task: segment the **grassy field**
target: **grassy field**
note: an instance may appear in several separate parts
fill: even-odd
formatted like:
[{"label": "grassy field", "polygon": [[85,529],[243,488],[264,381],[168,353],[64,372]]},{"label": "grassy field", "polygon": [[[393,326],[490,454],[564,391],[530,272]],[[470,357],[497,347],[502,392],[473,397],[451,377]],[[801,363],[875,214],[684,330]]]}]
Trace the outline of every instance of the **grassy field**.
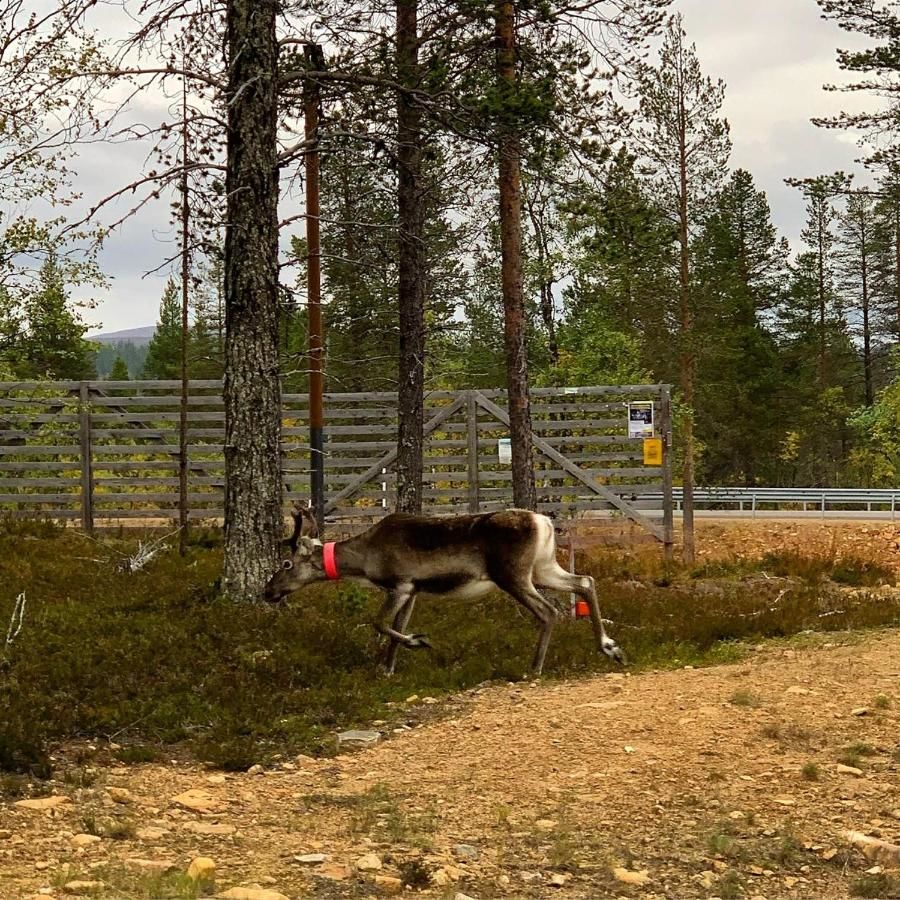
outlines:
[{"label": "grassy field", "polygon": [[[411,694],[436,695],[498,679],[513,680],[525,677],[535,639],[534,623],[504,596],[452,603],[421,598],[413,621],[415,630],[428,633],[436,648],[431,652],[403,653],[396,677],[380,676],[377,666],[383,647],[370,625],[378,598],[354,585],[320,586],[296,596],[285,607],[236,606],[219,598],[215,585],[221,561],[216,534],[195,532],[186,559],[167,549],[142,571],[128,574],[118,565],[142,537],[131,532],[93,540],[48,524],[6,525],[0,531],[0,637],[3,641],[17,595],[24,590],[27,602],[21,633],[0,652],[0,770],[40,776],[51,772],[53,751],[61,743],[87,739],[126,762],[153,758],[161,753],[186,753],[226,768],[240,769],[285,752],[331,753],[337,730],[404,716],[402,700]],[[900,593],[881,586],[895,583],[893,572],[867,560],[787,553],[710,561],[695,570],[664,569],[656,553],[639,557],[610,551],[579,559],[579,569],[597,577],[602,610],[636,670],[737,659],[762,638],[814,631],[858,629],[900,624]],[[553,636],[544,674],[551,678],[607,669],[611,665],[595,651],[588,622],[562,621]]]}]

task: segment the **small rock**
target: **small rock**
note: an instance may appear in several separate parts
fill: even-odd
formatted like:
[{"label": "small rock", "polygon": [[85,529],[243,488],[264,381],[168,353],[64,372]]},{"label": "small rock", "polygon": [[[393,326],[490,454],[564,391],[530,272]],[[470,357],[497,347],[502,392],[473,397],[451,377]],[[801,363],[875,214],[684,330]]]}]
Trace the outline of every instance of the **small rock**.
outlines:
[{"label": "small rock", "polygon": [[402,893],[403,889],[403,881],[399,877],[384,875],[376,875],[374,879],[375,884],[384,894],[392,895]]},{"label": "small rock", "polygon": [[366,746],[375,744],[380,740],[381,736],[380,732],[369,730],[348,730],[337,735],[339,747],[346,744]]},{"label": "small rock", "polygon": [[214,896],[223,900],[290,900],[287,896],[278,892],[271,890],[259,888],[239,887],[235,887]]},{"label": "small rock", "polygon": [[868,715],[869,711],[867,707],[859,707],[851,710],[851,716],[862,717]]},{"label": "small rock", "polygon": [[137,838],[143,841],[152,842],[160,840],[171,833],[169,829],[153,826],[148,826],[138,830],[136,833]]},{"label": "small rock", "polygon": [[176,865],[173,861],[167,860],[157,860],[138,858],[129,858],[125,860],[125,864],[128,868],[152,874],[165,874],[175,869]]},{"label": "small rock", "polygon": [[116,787],[109,787],[106,792],[111,799],[115,802],[124,805],[132,804],[137,802],[137,797],[130,791],[124,788]]},{"label": "small rock", "polygon": [[884,869],[881,865],[876,865],[866,870],[866,874],[873,875],[878,875],[884,873]]},{"label": "small rock", "polygon": [[864,834],[856,831],[846,831],[845,836],[848,841],[865,855],[867,859],[892,867],[900,865],[900,845],[893,844]]},{"label": "small rock", "polygon": [[50,868],[53,863],[46,861],[40,861],[34,864],[37,871],[44,871]]},{"label": "small rock", "polygon": [[552,831],[558,824],[556,820],[548,819],[540,819],[535,822],[535,828],[541,831]]},{"label": "small rock", "polygon": [[297,855],[293,857],[294,861],[303,865],[318,865],[329,860],[329,855],[322,853],[310,853],[308,854]]},{"label": "small rock", "polygon": [[855,767],[842,764],[838,764],[836,767],[837,774],[851,775],[857,777],[862,777],[864,773],[861,769]]},{"label": "small rock", "polygon": [[453,900],[477,900],[477,899],[461,892],[457,892],[454,896]]},{"label": "small rock", "polygon": [[65,883],[63,888],[64,892],[71,894],[90,894],[99,893],[104,890],[104,882],[100,881],[86,880],[75,880]]},{"label": "small rock", "polygon": [[509,886],[510,882],[509,876],[505,874],[502,874],[497,877],[497,884],[501,887],[505,887]]},{"label": "small rock", "polygon": [[563,887],[567,881],[567,877],[563,874],[552,874],[549,883],[551,887]]},{"label": "small rock", "polygon": [[171,802],[183,808],[194,811],[201,812],[207,812],[216,809],[219,805],[218,801],[207,792],[200,789],[191,789],[172,798]]},{"label": "small rock", "polygon": [[808,689],[796,685],[789,688],[784,692],[788,694],[803,695],[808,695],[812,692]]},{"label": "small rock", "polygon": [[187,870],[187,876],[194,881],[201,881],[210,882],[214,880],[216,867],[215,863],[211,858],[205,857],[196,857],[191,862]]},{"label": "small rock", "polygon": [[69,797],[62,795],[55,795],[48,797],[15,801],[14,806],[18,808],[41,811],[55,808],[71,802]]},{"label": "small rock", "polygon": [[198,834],[212,836],[229,836],[236,834],[236,829],[234,825],[202,822],[188,822],[183,826],[185,830]]},{"label": "small rock", "polygon": [[783,805],[794,805],[796,802],[795,798],[785,795],[781,795],[773,798],[774,802]]},{"label": "small rock", "polygon": [[341,881],[349,879],[352,875],[352,871],[349,866],[332,863],[326,863],[316,870],[314,874],[319,877],[326,878],[332,880]]},{"label": "small rock", "polygon": [[626,884],[637,886],[643,886],[649,883],[650,879],[648,870],[631,871],[621,867],[617,867],[612,870],[613,875],[616,880]]},{"label": "small rock", "polygon": [[436,887],[445,887],[451,883],[451,880],[448,874],[444,868],[438,868],[431,873],[431,884]]},{"label": "small rock", "polygon": [[86,847],[101,841],[100,837],[96,835],[84,833],[80,833],[75,835],[71,840],[72,845],[76,847]]},{"label": "small rock", "polygon": [[433,705],[439,703],[439,701],[437,698],[430,696],[423,697],[421,703],[429,705]]},{"label": "small rock", "polygon": [[419,696],[417,694],[413,694],[406,698],[405,702],[409,704],[417,702],[419,700]]},{"label": "small rock", "polygon": [[453,851],[458,859],[472,861],[479,859],[481,852],[479,848],[469,844],[463,843],[459,843],[454,846]]},{"label": "small rock", "polygon": [[382,867],[382,859],[376,854],[370,853],[359,857],[356,861],[356,868],[360,871],[366,872],[369,871],[379,871]]},{"label": "small rock", "polygon": [[12,831],[8,829],[0,829],[0,840],[7,840],[12,837]]},{"label": "small rock", "polygon": [[736,821],[746,819],[746,815],[744,812],[737,810],[730,812],[728,816],[731,819]]},{"label": "small rock", "polygon": [[263,766],[259,764],[255,764],[247,770],[247,774],[252,776],[264,774],[265,770]]},{"label": "small rock", "polygon": [[833,859],[837,856],[838,852],[837,848],[829,848],[820,853],[821,858],[826,861],[829,861]]},{"label": "small rock", "polygon": [[225,784],[227,780],[226,776],[222,774],[207,776],[206,780],[208,784],[217,786]]}]

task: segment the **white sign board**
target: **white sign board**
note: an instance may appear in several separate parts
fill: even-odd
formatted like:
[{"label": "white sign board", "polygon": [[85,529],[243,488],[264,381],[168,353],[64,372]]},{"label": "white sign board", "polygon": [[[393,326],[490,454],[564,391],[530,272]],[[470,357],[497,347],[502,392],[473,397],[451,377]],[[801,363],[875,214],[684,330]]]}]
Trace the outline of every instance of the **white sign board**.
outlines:
[{"label": "white sign board", "polygon": [[635,401],[628,404],[628,438],[648,438],[654,436],[654,406],[653,401]]},{"label": "white sign board", "polygon": [[498,461],[502,464],[507,464],[511,463],[512,456],[511,451],[511,438],[500,438],[498,441]]}]

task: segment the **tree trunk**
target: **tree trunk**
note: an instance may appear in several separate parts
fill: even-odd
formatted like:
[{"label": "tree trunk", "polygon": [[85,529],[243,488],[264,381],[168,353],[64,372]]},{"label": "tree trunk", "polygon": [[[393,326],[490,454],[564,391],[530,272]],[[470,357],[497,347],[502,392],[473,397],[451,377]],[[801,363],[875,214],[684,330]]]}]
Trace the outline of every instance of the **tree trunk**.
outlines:
[{"label": "tree trunk", "polygon": [[[499,184],[501,247],[501,276],[505,326],[505,339],[514,503],[519,508],[535,510],[537,505],[534,471],[527,354],[522,263],[521,143],[514,123],[504,125],[499,141]],[[516,77],[516,60],[514,6],[512,0],[498,0],[496,20],[497,52],[497,73],[502,87],[514,92]]]},{"label": "tree trunk", "polygon": [[[425,194],[422,175],[423,143],[421,111],[409,93],[401,89],[397,94],[398,136],[399,322],[400,326],[399,345],[398,402],[397,510],[419,514],[422,504],[425,338],[425,320],[424,315],[426,266],[424,236],[425,220]],[[418,85],[418,0],[397,0],[396,13],[398,82],[413,89]]]},{"label": "tree trunk", "polygon": [[873,368],[870,313],[869,278],[868,261],[869,245],[866,227],[866,214],[864,210],[861,214],[860,229],[860,264],[863,336],[864,388],[866,406],[872,406],[874,400],[873,377]]},{"label": "tree trunk", "polygon": [[695,471],[694,448],[694,420],[696,360],[693,313],[690,290],[689,204],[688,196],[687,147],[687,123],[683,97],[679,111],[679,211],[678,234],[680,255],[679,274],[679,297],[681,328],[680,374],[686,413],[683,428],[684,445],[682,523],[683,539],[683,561],[691,566],[695,559],[694,522],[694,489]]},{"label": "tree trunk", "polygon": [[227,224],[225,247],[225,554],[222,584],[225,595],[236,600],[258,600],[265,584],[277,567],[283,526],[280,457],[281,407],[278,356],[277,292],[278,282],[278,174],[276,161],[277,79],[276,0],[227,0],[228,92],[227,172],[226,176]]}]

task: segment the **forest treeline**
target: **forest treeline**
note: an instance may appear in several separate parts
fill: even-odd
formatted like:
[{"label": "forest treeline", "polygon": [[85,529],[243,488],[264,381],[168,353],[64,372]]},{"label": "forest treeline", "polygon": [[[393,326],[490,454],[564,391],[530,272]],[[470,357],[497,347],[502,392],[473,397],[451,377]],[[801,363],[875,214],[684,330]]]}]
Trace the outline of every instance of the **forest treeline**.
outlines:
[{"label": "forest treeline", "polygon": [[[667,382],[675,385],[677,471],[685,489],[685,557],[690,558],[691,484],[883,485],[896,479],[898,425],[896,347],[900,333],[900,166],[896,143],[899,20],[892,5],[860,0],[817,0],[821,14],[860,38],[858,51],[838,51],[837,66],[858,79],[841,87],[878,98],[870,112],[817,122],[824,127],[857,129],[865,161],[863,174],[784,172],[807,204],[800,246],[790,247],[772,224],[771,210],[751,171],[733,167],[723,81],[705,72],[683,18],[664,0],[464,0],[325,0],[315,4],[249,0],[125,3],[129,34],[118,41],[105,38],[90,0],[74,0],[42,16],[27,16],[18,0],[0,0],[1,173],[6,211],[0,242],[0,363],[14,377],[70,377],[93,366],[77,301],[103,280],[95,250],[147,203],[169,202],[172,230],[152,271],[172,271],[141,375],[166,378],[181,373],[183,322],[188,321],[186,374],[224,377],[226,447],[226,594],[253,596],[277,562],[282,496],[278,457],[281,389],[302,390],[319,357],[307,340],[307,279],[321,262],[325,330],[324,367],[327,390],[398,390],[397,474],[399,509],[421,509],[423,394],[437,387],[502,386],[508,389],[514,500],[521,507],[535,504],[528,388],[537,384]],[[80,199],[71,175],[87,146],[140,141],[145,162],[118,173],[104,195]],[[24,211],[38,196],[59,215],[47,222]],[[321,213],[306,214],[316,184]],[[321,250],[306,238],[321,226]]]}]

